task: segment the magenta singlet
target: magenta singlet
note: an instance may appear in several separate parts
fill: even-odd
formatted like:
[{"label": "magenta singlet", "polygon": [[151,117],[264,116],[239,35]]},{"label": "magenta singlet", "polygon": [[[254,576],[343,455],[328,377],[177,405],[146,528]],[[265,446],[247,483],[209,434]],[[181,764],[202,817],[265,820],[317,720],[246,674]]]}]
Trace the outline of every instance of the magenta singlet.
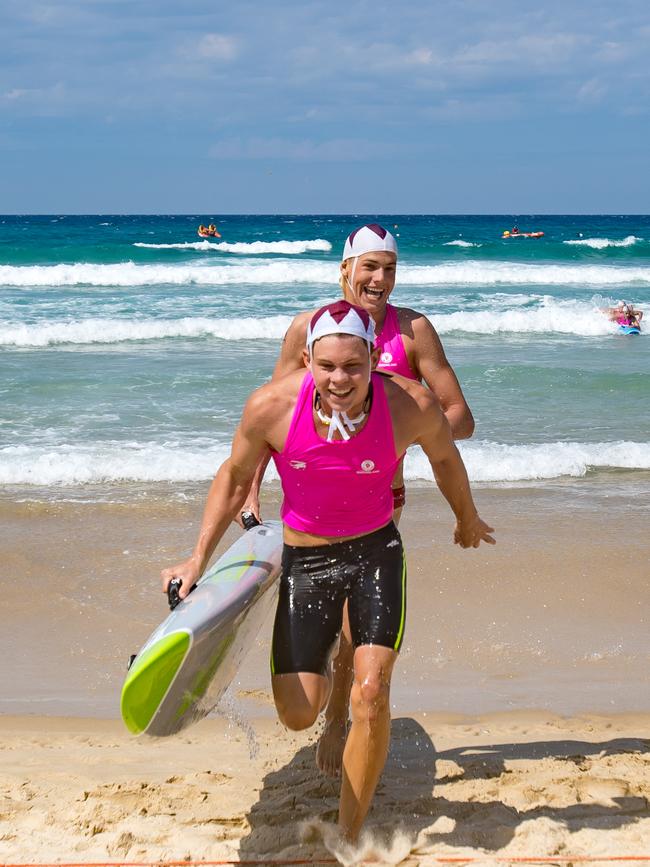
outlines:
[{"label": "magenta singlet", "polygon": [[363,429],[348,440],[327,441],[316,432],[313,414],[314,380],[308,370],[301,385],[284,448],[273,456],[282,484],[284,497],[281,513],[282,520],[295,530],[328,537],[361,535],[377,530],[390,522],[393,512],[392,480],[401,457],[396,455],[391,417],[381,376],[372,373],[373,399],[369,416]]},{"label": "magenta singlet", "polygon": [[420,381],[420,377],[410,367],[399,327],[398,315],[395,306],[387,304],[385,319],[380,334],[376,335],[375,345],[381,352],[377,369],[399,374],[409,379]]}]

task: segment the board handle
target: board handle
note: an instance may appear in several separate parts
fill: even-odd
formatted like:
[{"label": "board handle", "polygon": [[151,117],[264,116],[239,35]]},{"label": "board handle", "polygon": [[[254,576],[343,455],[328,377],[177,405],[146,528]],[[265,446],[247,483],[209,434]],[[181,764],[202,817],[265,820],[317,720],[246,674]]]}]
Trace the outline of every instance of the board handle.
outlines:
[{"label": "board handle", "polygon": [[248,510],[241,513],[242,524],[245,530],[249,530],[261,524],[257,519],[252,511]]},{"label": "board handle", "polygon": [[[180,596],[180,588],[182,584],[182,580],[178,578],[173,578],[168,585],[167,593],[170,610],[174,610],[182,600]],[[190,588],[190,593],[198,586],[195,584]]]}]

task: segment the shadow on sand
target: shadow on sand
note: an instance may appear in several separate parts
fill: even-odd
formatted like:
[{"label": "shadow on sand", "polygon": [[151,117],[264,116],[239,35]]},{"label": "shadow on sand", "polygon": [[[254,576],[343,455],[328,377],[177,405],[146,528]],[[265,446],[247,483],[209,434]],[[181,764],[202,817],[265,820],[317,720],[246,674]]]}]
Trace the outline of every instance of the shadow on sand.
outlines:
[{"label": "shadow on sand", "polygon": [[[568,825],[572,832],[584,828],[618,828],[650,816],[650,807],[645,797],[609,797],[606,805],[576,801],[567,806],[547,805],[538,799],[522,797],[518,809],[493,796],[501,786],[518,785],[505,762],[528,760],[554,759],[561,764],[556,769],[558,778],[576,776],[576,769],[589,778],[590,756],[596,757],[650,753],[650,742],[637,739],[617,739],[595,743],[568,740],[464,747],[437,752],[427,732],[414,719],[402,718],[392,721],[390,753],[366,826],[378,844],[389,851],[397,837],[401,840],[399,849],[403,851],[405,838],[420,851],[442,842],[449,847],[478,847],[491,853],[509,844],[522,822],[543,817]],[[307,859],[313,864],[333,862],[320,833],[309,833],[304,826],[336,825],[339,783],[320,774],[315,765],[315,745],[300,748],[289,763],[265,776],[259,799],[247,816],[251,832],[240,841],[240,860]],[[494,780],[493,786],[472,798],[460,788],[477,780]],[[439,832],[430,826],[439,818],[446,817],[446,827]],[[458,801],[451,794],[458,785]],[[522,793],[527,785],[522,779]]]}]

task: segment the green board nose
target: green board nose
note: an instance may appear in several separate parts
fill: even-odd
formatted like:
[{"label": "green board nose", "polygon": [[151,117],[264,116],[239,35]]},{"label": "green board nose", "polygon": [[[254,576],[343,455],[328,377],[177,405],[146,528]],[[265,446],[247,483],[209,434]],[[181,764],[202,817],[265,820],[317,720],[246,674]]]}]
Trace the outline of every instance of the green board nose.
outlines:
[{"label": "green board nose", "polygon": [[135,659],[122,689],[121,702],[121,713],[127,728],[134,734],[140,734],[146,730],[184,659],[189,649],[191,642],[190,634],[186,631],[178,631],[162,638]]}]

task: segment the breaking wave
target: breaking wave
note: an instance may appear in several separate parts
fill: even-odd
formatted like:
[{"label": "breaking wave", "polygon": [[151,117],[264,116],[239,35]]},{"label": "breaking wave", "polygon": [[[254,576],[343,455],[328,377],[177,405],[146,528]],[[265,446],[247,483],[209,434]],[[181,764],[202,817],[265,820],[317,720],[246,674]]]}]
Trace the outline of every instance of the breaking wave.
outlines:
[{"label": "breaking wave", "polygon": [[333,244],[323,239],[310,240],[262,242],[263,241],[231,243],[227,242],[212,242],[205,240],[194,242],[159,244],[139,242],[133,243],[135,247],[151,249],[163,249],[194,250],[201,252],[213,250],[230,253],[255,255],[267,253],[285,255],[296,255],[308,252],[330,252]]},{"label": "breaking wave", "polygon": [[[72,264],[18,266],[0,265],[0,285],[20,287],[50,287],[83,285],[118,287],[168,285],[299,284],[320,284],[335,286],[338,282],[338,263],[322,261],[295,261],[279,259],[274,261],[240,261],[216,265],[204,264],[137,264],[131,261],[115,264],[76,263]],[[624,285],[633,283],[650,285],[650,267],[618,265],[563,265],[478,261],[469,261],[424,265],[400,265],[398,279],[400,285],[431,286],[481,286],[508,285],[589,286],[600,287]]]},{"label": "breaking wave", "polygon": [[[104,482],[150,482],[203,481],[211,478],[230,451],[228,444],[215,444],[213,440],[197,440],[185,443],[115,442],[63,444],[57,447],[23,445],[6,447],[0,450],[0,484],[69,485]],[[631,469],[650,469],[650,443],[620,441],[595,443],[561,442],[512,445],[478,441],[459,444],[471,481],[489,483],[546,480],[562,477],[581,477],[591,470],[610,468]],[[417,447],[406,454],[405,478],[409,480],[433,480],[431,468],[423,452]],[[278,479],[270,466],[267,479]]]},{"label": "breaking wave", "polygon": [[225,340],[282,339],[291,321],[291,317],[278,315],[266,318],[237,318],[227,319],[192,317],[171,320],[151,319],[137,321],[122,319],[96,319],[33,325],[18,325],[0,326],[0,346],[29,347],[41,347],[68,344],[80,345],[97,344],[112,344],[130,341],[143,341],[176,338],[198,338],[213,337]]},{"label": "breaking wave", "polygon": [[593,238],[570,240],[563,241],[563,244],[575,246],[585,246],[594,249],[604,249],[610,247],[616,247],[620,248],[629,247],[643,241],[644,239],[631,235],[623,239]]},{"label": "breaking wave", "polygon": [[[115,317],[91,317],[87,319],[50,321],[42,323],[0,323],[0,346],[20,348],[34,348],[63,345],[117,344],[132,341],[215,338],[231,341],[260,339],[281,341],[293,319],[288,314],[254,317],[223,317],[189,316],[170,319],[152,316],[135,320]],[[568,334],[587,337],[619,334],[619,329],[596,309],[577,301],[556,301],[547,297],[535,298],[501,296],[489,309],[429,314],[429,319],[440,334]]]}]

